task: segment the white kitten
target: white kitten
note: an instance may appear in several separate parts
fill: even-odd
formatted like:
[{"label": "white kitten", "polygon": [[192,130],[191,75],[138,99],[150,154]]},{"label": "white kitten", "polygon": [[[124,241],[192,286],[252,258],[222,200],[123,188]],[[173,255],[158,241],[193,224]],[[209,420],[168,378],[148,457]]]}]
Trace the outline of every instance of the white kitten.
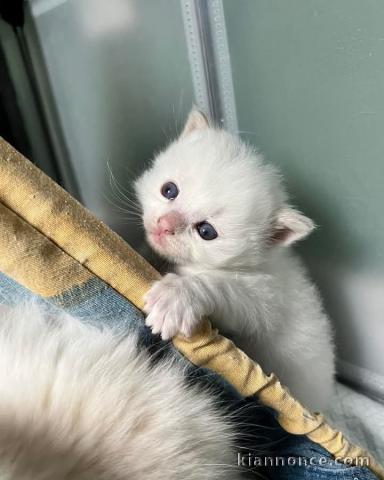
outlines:
[{"label": "white kitten", "polygon": [[155,159],[152,166],[136,183],[137,195],[142,206],[144,226],[149,243],[161,255],[175,263],[176,274],[170,273],[154,285],[146,297],[147,324],[166,340],[179,332],[189,337],[202,317],[209,316],[220,330],[233,338],[239,347],[261,364],[265,371],[276,373],[298,399],[311,408],[323,408],[331,394],[334,371],[334,349],[329,321],[323,310],[317,290],[307,277],[304,268],[288,247],[309,234],[314,227],[313,222],[287,204],[287,196],[278,173],[272,166],[264,164],[260,156],[237,138],[222,130],[210,128],[204,116],[200,112],[193,110],[180,137]]},{"label": "white kitten", "polygon": [[35,306],[28,305],[9,310],[0,309],[0,479],[5,480],[101,480],[124,479],[131,480],[206,480],[217,479],[238,480],[240,476],[232,448],[234,433],[226,418],[217,411],[212,400],[196,388],[185,386],[182,366],[169,359],[163,359],[154,365],[146,353],[137,351],[135,336],[120,337],[109,330],[101,331],[64,314],[56,318],[50,318]]}]

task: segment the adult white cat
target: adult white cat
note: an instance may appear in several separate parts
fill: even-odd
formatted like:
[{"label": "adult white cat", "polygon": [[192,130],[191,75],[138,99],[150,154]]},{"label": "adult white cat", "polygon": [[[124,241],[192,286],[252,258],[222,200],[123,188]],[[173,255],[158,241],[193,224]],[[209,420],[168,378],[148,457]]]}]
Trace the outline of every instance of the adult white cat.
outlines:
[{"label": "adult white cat", "polygon": [[190,114],[181,136],[155,158],[152,166],[136,182],[137,195],[142,206],[144,226],[149,243],[158,253],[174,263],[176,273],[170,273],[154,285],[146,297],[147,324],[165,339],[180,333],[189,337],[203,316],[209,316],[220,330],[233,338],[239,346],[268,372],[275,372],[298,399],[311,408],[324,408],[332,389],[334,370],[334,349],[329,321],[323,310],[317,289],[308,278],[301,264],[288,247],[309,234],[314,227],[313,222],[290,206],[279,173],[271,166],[264,163],[261,156],[234,136],[220,129],[210,128],[204,116],[194,109]]},{"label": "adult white cat", "polygon": [[235,434],[228,419],[216,409],[214,399],[196,388],[186,386],[183,366],[167,358],[154,363],[145,352],[140,352],[136,346],[137,338],[132,334],[122,337],[107,329],[102,331],[64,314],[51,317],[33,304],[12,309],[0,308],[0,479],[5,480],[209,480],[217,479],[240,480],[240,472],[236,465]]}]

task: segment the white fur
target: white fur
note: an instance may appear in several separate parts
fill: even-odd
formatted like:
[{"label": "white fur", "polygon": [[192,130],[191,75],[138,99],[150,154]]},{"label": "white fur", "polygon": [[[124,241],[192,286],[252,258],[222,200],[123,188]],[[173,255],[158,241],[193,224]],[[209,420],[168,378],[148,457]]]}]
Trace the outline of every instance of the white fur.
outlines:
[{"label": "white fur", "polygon": [[[264,163],[262,157],[234,136],[224,131],[209,127],[195,110],[190,116],[182,135],[154,160],[153,164],[136,183],[136,191],[143,210],[143,220],[149,242],[158,253],[176,264],[176,274],[169,274],[155,284],[146,297],[147,324],[165,339],[179,333],[189,336],[203,316],[210,316],[216,326],[229,336],[267,371],[276,373],[298,399],[311,408],[323,408],[331,394],[334,371],[334,349],[329,321],[323,310],[318,293],[299,261],[288,247],[295,241],[305,237],[313,228],[313,222],[287,204],[287,196],[276,168]],[[184,225],[171,235],[165,235],[162,244],[157,243],[151,234],[161,216],[173,210],[184,217]],[[218,232],[218,237],[210,241],[202,240],[196,230],[196,224],[208,220]],[[170,180],[179,187],[179,194],[173,201],[161,196],[161,186]]]},{"label": "white fur", "polygon": [[226,419],[218,413],[207,395],[184,385],[183,372],[180,366],[168,359],[152,365],[147,354],[138,352],[135,336],[120,337],[107,330],[101,331],[66,315],[51,319],[34,305],[9,310],[0,310],[0,480],[150,480],[161,479],[168,480],[235,479],[240,478],[234,467],[236,460],[231,448],[233,433]]}]

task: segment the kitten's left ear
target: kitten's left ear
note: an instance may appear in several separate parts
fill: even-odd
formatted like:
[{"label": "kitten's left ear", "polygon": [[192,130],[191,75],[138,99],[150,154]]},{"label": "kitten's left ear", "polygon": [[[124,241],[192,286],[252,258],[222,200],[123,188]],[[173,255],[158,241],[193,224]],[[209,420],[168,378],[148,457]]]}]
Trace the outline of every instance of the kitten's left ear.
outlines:
[{"label": "kitten's left ear", "polygon": [[182,132],[180,136],[183,137],[196,130],[201,130],[209,128],[209,123],[206,116],[201,112],[194,107],[189,114],[186,123]]},{"label": "kitten's left ear", "polygon": [[315,227],[315,225],[313,221],[296,210],[288,206],[282,208],[278,213],[273,228],[273,230],[271,239],[273,244],[278,244],[284,246],[289,246],[298,241],[308,236]]}]

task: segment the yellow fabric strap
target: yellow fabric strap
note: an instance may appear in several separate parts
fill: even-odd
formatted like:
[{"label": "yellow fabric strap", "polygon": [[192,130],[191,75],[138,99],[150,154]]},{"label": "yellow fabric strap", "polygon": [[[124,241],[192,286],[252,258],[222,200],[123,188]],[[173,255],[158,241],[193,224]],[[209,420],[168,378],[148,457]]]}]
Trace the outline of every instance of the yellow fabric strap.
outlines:
[{"label": "yellow fabric strap", "polygon": [[[142,298],[150,283],[160,276],[157,272],[116,234],[83,207],[65,191],[2,139],[0,139],[0,202],[74,259],[87,270],[99,277],[139,308],[143,308]],[[51,294],[61,294],[69,285],[63,279],[63,284],[57,283]],[[19,246],[15,244],[13,249],[17,256]],[[39,275],[39,271],[32,271],[30,275]],[[76,283],[81,283],[82,279],[80,275]],[[15,278],[19,283],[24,284],[20,278]],[[50,285],[47,289],[52,289],[55,285]],[[25,282],[32,282],[25,277]],[[55,268],[53,263],[51,271]]]},{"label": "yellow fabric strap", "polygon": [[44,236],[35,230],[28,224],[2,204],[0,204],[0,263],[1,271],[36,294],[45,297],[53,296],[78,284],[82,283],[91,278],[91,274]]},{"label": "yellow fabric strap", "polygon": [[[142,296],[160,275],[120,238],[57,185],[5,142],[0,140],[0,267],[3,272],[33,292],[44,297],[59,295],[94,276],[98,277],[139,308],[143,307]],[[384,470],[369,454],[359,447],[353,445],[339,432],[331,428],[325,421],[322,415],[310,413],[282,386],[274,375],[266,376],[260,366],[251,360],[230,341],[213,329],[208,321],[203,321],[199,330],[191,339],[177,337],[173,339],[174,346],[195,365],[205,367],[221,375],[244,396],[257,395],[261,402],[275,410],[280,424],[286,431],[295,434],[304,434],[323,447],[338,459],[357,464],[363,459],[369,458],[369,467],[380,479],[384,480]]]}]

